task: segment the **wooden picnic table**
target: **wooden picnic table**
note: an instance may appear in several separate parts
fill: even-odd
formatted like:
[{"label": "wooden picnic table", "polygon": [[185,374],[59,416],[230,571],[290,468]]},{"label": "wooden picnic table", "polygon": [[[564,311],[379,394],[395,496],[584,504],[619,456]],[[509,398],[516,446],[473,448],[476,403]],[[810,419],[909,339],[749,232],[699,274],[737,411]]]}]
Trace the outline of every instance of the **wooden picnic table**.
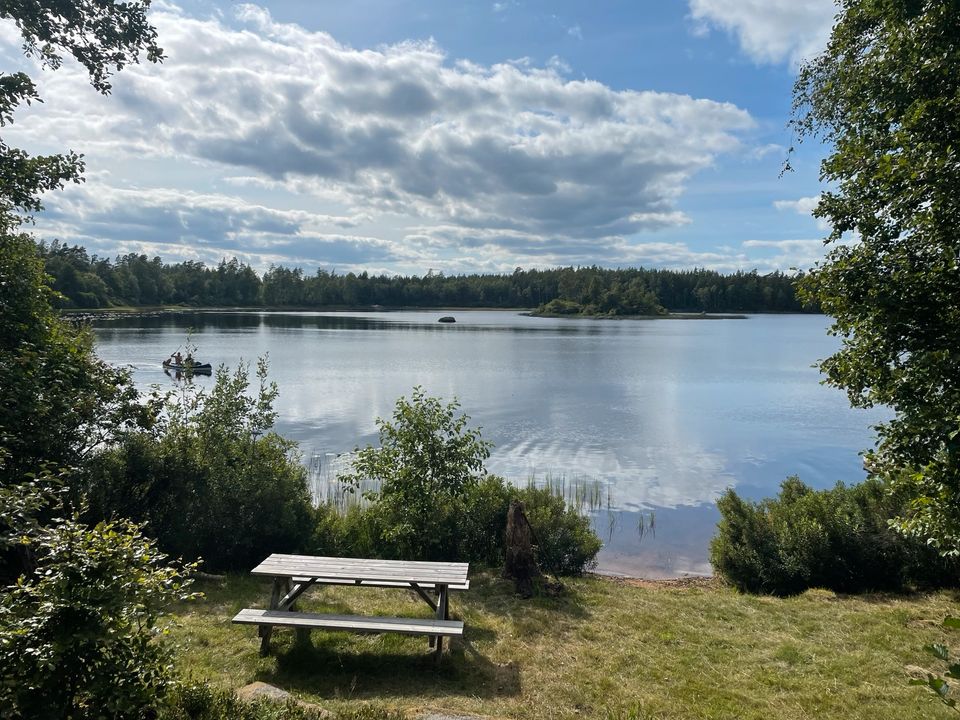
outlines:
[{"label": "wooden picnic table", "polygon": [[[468,563],[407,561],[272,554],[250,572],[255,575],[273,577],[273,586],[269,609],[244,609],[233,618],[233,622],[260,625],[261,655],[268,654],[273,626],[288,626],[306,630],[315,629],[360,632],[391,632],[427,635],[439,661],[442,652],[443,638],[463,635],[463,622],[449,619],[449,592],[469,589]],[[295,607],[297,599],[310,587],[316,585],[352,585],[361,587],[399,588],[412,590],[432,608],[436,619],[351,616],[297,612]]]}]

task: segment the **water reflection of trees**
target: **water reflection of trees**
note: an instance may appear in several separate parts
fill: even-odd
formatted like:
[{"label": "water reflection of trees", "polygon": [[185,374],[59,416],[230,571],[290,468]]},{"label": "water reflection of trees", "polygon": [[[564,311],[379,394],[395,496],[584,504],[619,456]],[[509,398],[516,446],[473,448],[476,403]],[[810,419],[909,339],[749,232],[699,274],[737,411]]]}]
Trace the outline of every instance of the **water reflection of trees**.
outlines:
[{"label": "water reflection of trees", "polygon": [[406,317],[388,318],[381,316],[269,312],[209,312],[183,312],[128,316],[118,315],[94,320],[93,324],[103,331],[118,329],[196,331],[201,332],[206,330],[247,331],[265,328],[296,330],[308,329],[329,330],[380,330],[416,332],[501,333],[521,334],[542,333],[597,336],[605,330],[596,322],[562,321],[558,323],[540,321],[536,324],[508,324],[440,323],[431,314],[423,319]]}]

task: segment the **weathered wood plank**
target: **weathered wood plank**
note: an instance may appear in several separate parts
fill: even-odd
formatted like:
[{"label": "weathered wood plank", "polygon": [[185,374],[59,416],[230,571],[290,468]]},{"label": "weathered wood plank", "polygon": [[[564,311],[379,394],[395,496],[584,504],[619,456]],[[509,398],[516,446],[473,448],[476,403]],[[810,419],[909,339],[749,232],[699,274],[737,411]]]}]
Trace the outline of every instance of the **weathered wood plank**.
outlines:
[{"label": "weathered wood plank", "polygon": [[366,633],[394,633],[414,635],[463,636],[463,621],[408,618],[355,616],[309,613],[258,609],[242,609],[233,619],[233,623],[292,627]]},{"label": "weathered wood plank", "polygon": [[408,563],[397,561],[369,561],[349,562],[335,559],[317,558],[313,559],[307,558],[276,558],[272,556],[263,561],[257,568],[290,568],[297,567],[328,568],[340,570],[386,571],[393,573],[419,573],[428,572],[443,575],[453,575],[464,574],[468,571],[469,565],[464,563],[454,566],[446,565],[435,565],[427,563]]},{"label": "weathered wood plank", "polygon": [[428,573],[444,577],[466,576],[469,567],[459,568],[408,567],[397,565],[369,564],[371,565],[357,564],[321,563],[317,562],[301,561],[269,562],[265,561],[254,569],[273,569],[308,568],[321,570],[329,569],[331,573],[358,572],[368,573],[373,572],[400,575]]},{"label": "weathered wood plank", "polygon": [[[291,578],[296,584],[312,580],[316,585],[335,585],[386,588],[407,588],[412,589],[410,581],[378,581],[346,579],[342,578],[311,578],[295,576]],[[465,591],[470,589],[470,580],[460,584],[451,584],[447,586],[450,591]],[[435,590],[436,583],[416,583],[423,590]]]},{"label": "weathered wood plank", "polygon": [[422,585],[466,585],[466,579],[461,576],[449,578],[426,573],[418,574],[409,573],[405,575],[368,572],[370,573],[350,572],[330,573],[328,568],[321,572],[312,572],[310,568],[277,568],[252,573],[255,575],[271,577],[285,577],[290,578],[301,577],[322,578],[332,581],[344,581],[343,584],[358,584],[369,583],[375,586],[378,583],[398,583],[392,587],[403,587],[412,582]]},{"label": "weathered wood plank", "polygon": [[313,561],[329,561],[362,564],[382,564],[415,566],[420,565],[430,567],[460,567],[468,565],[468,563],[458,562],[432,561],[392,560],[376,558],[356,558],[336,556],[322,556],[273,553],[267,558],[276,560]]},{"label": "weathered wood plank", "polygon": [[[313,579],[305,579],[299,582],[293,579],[294,585],[276,605],[272,605],[270,609],[290,610],[294,610],[296,601],[307,589],[314,584]],[[288,582],[292,579],[288,578]]]},{"label": "weathered wood plank", "polygon": [[[269,649],[272,631],[272,627],[268,625],[258,627],[258,632],[261,638],[260,656],[265,656],[269,653]],[[280,578],[276,577],[273,582],[270,604],[270,609],[276,609],[278,605],[282,592],[282,585],[285,581]]]},{"label": "weathered wood plank", "polygon": [[455,563],[426,561],[387,560],[375,558],[357,558],[322,556],[289,555],[276,553],[266,557],[265,562],[284,563],[311,563],[315,562],[349,566],[357,565],[364,566],[372,566],[379,565],[410,568],[427,568],[434,569],[443,568],[457,570],[468,564],[459,562]]},{"label": "weathered wood plank", "polygon": [[250,572],[256,575],[327,578],[333,580],[356,580],[372,582],[414,582],[421,584],[466,585],[469,563],[438,563],[418,561],[396,561],[367,559],[323,557],[273,554]]},{"label": "weathered wood plank", "polygon": [[318,577],[323,576],[329,576],[334,577],[352,575],[359,577],[374,576],[378,579],[395,577],[400,578],[411,576],[428,576],[441,578],[445,581],[459,581],[467,579],[468,569],[459,570],[420,568],[406,568],[398,566],[387,566],[337,565],[326,563],[268,563],[264,562],[257,566],[252,572],[256,574],[275,574],[279,571],[286,575],[288,571],[295,571],[300,570],[302,574]]}]

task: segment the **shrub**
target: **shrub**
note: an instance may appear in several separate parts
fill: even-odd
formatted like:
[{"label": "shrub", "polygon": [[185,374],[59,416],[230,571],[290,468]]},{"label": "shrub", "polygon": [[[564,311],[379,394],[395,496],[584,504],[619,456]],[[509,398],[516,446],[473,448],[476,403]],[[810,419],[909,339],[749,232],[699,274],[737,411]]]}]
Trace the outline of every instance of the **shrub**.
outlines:
[{"label": "shrub", "polygon": [[559,298],[555,298],[539,308],[537,313],[556,315],[566,315],[579,314],[585,310],[579,303],[572,301]]},{"label": "shrub", "polygon": [[[503,558],[503,539],[507,509],[512,490],[501,478],[489,475],[468,491],[458,504],[462,509],[443,526],[445,546],[437,558],[448,561],[462,561],[493,565],[499,564]],[[385,526],[390,516],[379,508],[377,496],[371,496],[372,504],[368,506],[354,505],[340,510],[332,504],[321,504],[316,511],[316,521],[311,544],[311,553],[323,555],[358,557],[402,557],[390,544],[391,534]]]},{"label": "shrub", "polygon": [[341,513],[334,505],[324,503],[317,508],[315,514],[315,524],[310,545],[310,553],[319,555],[351,557],[371,557],[384,556],[380,549],[381,543],[381,533],[378,527],[376,515],[368,509],[356,504],[347,508]]},{"label": "shrub", "polygon": [[93,334],[66,321],[52,308],[56,294],[50,286],[34,241],[26,236],[5,236],[0,237],[0,452],[0,485],[16,485],[43,467],[59,468],[80,467],[101,443],[128,430],[149,425],[157,405],[138,396],[127,372],[102,363],[93,352]]},{"label": "shrub", "polygon": [[43,509],[55,494],[44,492],[34,484],[20,487],[23,502],[12,503],[13,515],[0,510],[6,535],[2,540],[28,546],[36,567],[0,596],[0,714],[6,718],[56,718],[120,720],[152,717],[170,681],[170,655],[167,648],[155,639],[157,620],[166,604],[186,597],[185,568],[168,565],[165,555],[140,534],[141,528],[129,522],[101,523],[89,528],[75,518],[60,518],[45,526],[34,522],[17,528],[12,520]]},{"label": "shrub", "polygon": [[168,403],[166,417],[154,432],[131,435],[99,457],[90,473],[89,496],[95,517],[128,517],[146,523],[165,551],[188,558],[202,557],[209,569],[247,569],[271,552],[294,552],[305,548],[315,524],[307,485],[306,470],[299,461],[295,444],[270,431],[275,417],[271,406],[277,394],[276,386],[266,382],[267,364],[262,359],[258,365],[259,391],[250,397],[248,368],[243,364],[231,374],[221,366],[209,395],[187,388]]},{"label": "shrub", "polygon": [[535,550],[538,564],[542,570],[557,575],[578,575],[596,565],[596,556],[602,546],[600,539],[592,529],[589,518],[567,504],[563,498],[558,496],[548,488],[529,487],[516,492],[516,498],[524,503],[527,517],[534,532]]},{"label": "shrub", "polygon": [[381,447],[359,450],[351,474],[339,478],[356,489],[372,481],[381,489],[367,494],[368,507],[352,506],[342,514],[330,505],[318,509],[312,549],[322,554],[473,562],[492,566],[503,563],[507,512],[512,499],[521,499],[527,506],[529,519],[538,539],[538,560],[545,571],[558,575],[579,574],[593,565],[601,544],[586,518],[549,489],[519,489],[484,471],[483,463],[489,454],[489,444],[482,440],[479,431],[467,429],[468,416],[459,414],[456,401],[446,404],[415,387],[411,400],[398,399],[392,421],[379,420]]},{"label": "shrub", "polygon": [[358,451],[350,473],[340,479],[357,489],[367,480],[379,485],[374,504],[367,510],[376,528],[381,553],[405,559],[430,560],[447,559],[456,549],[457,526],[463,515],[466,496],[484,477],[483,463],[489,455],[489,444],[481,439],[479,431],[467,428],[468,416],[457,413],[459,406],[455,400],[444,405],[439,399],[426,396],[421,388],[416,387],[409,401],[404,396],[397,400],[392,421],[378,419],[380,447],[368,447]]},{"label": "shrub", "polygon": [[464,499],[464,511],[458,527],[457,540],[457,555],[464,560],[492,566],[500,565],[504,562],[506,524],[510,501],[518,491],[499,476],[490,475],[471,488]]},{"label": "shrub", "polygon": [[902,536],[890,527],[889,521],[901,511],[903,500],[888,491],[879,480],[873,479],[848,487],[840,483],[830,490],[814,491],[793,476],[782,483],[780,497],[755,503],[744,500],[730,489],[717,501],[722,517],[711,545],[711,560],[715,569],[735,586],[744,591],[782,595],[798,593],[810,587],[822,587],[842,592],[858,592],[868,590],[900,590],[917,585],[930,586],[953,584],[957,579],[958,561],[941,558],[936,551],[918,540]]}]

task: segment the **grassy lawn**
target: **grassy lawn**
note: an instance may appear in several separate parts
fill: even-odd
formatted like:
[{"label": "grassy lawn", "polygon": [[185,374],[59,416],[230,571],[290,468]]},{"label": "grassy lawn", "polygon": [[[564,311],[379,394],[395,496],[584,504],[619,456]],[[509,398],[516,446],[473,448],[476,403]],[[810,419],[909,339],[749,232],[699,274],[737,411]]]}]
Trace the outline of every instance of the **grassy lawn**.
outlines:
[{"label": "grassy lawn", "polygon": [[[514,596],[510,585],[491,574],[473,575],[470,591],[452,595],[452,614],[466,621],[465,641],[455,641],[439,670],[434,669],[426,638],[313,632],[310,645],[295,645],[292,631],[275,630],[272,656],[260,659],[255,627],[232,625],[228,620],[242,607],[266,607],[270,585],[247,576],[231,576],[223,586],[201,583],[206,599],[178,608],[171,633],[180,650],[180,666],[190,677],[235,687],[260,679],[336,711],[371,702],[402,710],[440,709],[510,718],[840,718],[946,718],[955,716],[920,688],[908,686],[905,665],[930,665],[921,646],[933,642],[960,643],[940,628],[942,618],[956,610],[957,594],[843,597],[821,590],[786,599],[740,595],[717,582],[636,584],[600,578],[571,579],[560,597],[522,600]],[[314,588],[302,600],[301,609],[350,614],[430,616],[430,609],[411,593],[397,590]]]}]

